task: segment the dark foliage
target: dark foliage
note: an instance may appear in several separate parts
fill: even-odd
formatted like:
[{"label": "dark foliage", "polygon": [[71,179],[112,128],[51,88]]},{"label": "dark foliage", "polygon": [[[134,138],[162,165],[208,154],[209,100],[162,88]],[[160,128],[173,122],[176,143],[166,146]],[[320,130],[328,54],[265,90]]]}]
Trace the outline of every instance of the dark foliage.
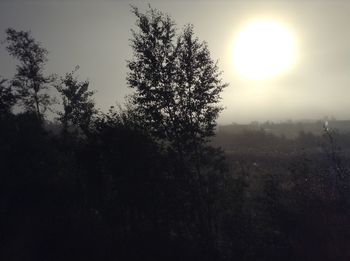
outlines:
[{"label": "dark foliage", "polygon": [[80,128],[85,134],[89,133],[89,130],[93,115],[96,114],[95,104],[92,98],[94,91],[89,91],[89,82],[87,81],[79,82],[77,78],[73,74],[80,68],[77,66],[74,71],[65,75],[65,77],[61,79],[60,83],[56,85],[56,88],[61,95],[63,104],[63,112],[59,112],[59,121],[62,123],[64,135],[67,133],[69,128],[73,127]]},{"label": "dark foliage", "polygon": [[11,110],[11,109],[16,102],[17,97],[16,96],[11,88],[11,87],[6,79],[0,77],[0,117],[10,114]]},{"label": "dark foliage", "polygon": [[24,107],[28,111],[34,111],[37,115],[37,117],[41,119],[49,105],[53,102],[47,91],[49,84],[53,82],[53,76],[45,76],[43,71],[47,59],[46,57],[48,53],[31,35],[30,32],[22,31],[17,31],[14,29],[10,28],[6,30],[7,37],[6,40],[6,47],[10,55],[17,59],[19,63],[17,66],[17,71],[12,81],[13,88],[14,86],[18,94],[18,97]]}]

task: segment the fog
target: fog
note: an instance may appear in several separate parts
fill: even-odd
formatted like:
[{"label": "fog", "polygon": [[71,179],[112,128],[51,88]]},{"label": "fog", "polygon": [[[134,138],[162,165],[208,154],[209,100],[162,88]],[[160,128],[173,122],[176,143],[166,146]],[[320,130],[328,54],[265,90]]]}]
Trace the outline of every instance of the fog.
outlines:
[{"label": "fog", "polygon": [[[270,120],[279,121],[290,119],[313,119],[322,118],[326,115],[348,120],[350,87],[350,33],[348,29],[350,5],[348,1],[214,1],[174,1],[149,1],[153,7],[170,14],[177,23],[179,29],[187,23],[193,23],[198,38],[207,41],[213,58],[219,61],[219,67],[223,72],[223,79],[230,85],[224,90],[222,102],[225,108],[219,119],[219,123],[262,121]],[[144,10],[148,5],[142,1],[40,1],[6,1],[0,2],[0,36],[2,40],[5,36],[5,29],[9,27],[24,30],[31,30],[34,37],[42,43],[49,51],[48,73],[63,74],[73,69],[75,65],[80,65],[80,77],[90,79],[92,89],[97,89],[96,100],[99,107],[105,110],[116,102],[123,102],[124,96],[132,91],[127,87],[125,78],[127,73],[126,62],[132,56],[129,41],[134,23],[129,4],[135,5]],[[297,43],[297,63],[289,71],[267,80],[257,81],[244,80],[233,67],[231,54],[234,38],[245,22],[258,17],[268,17],[284,23],[293,34]],[[3,46],[0,50],[0,71],[3,76],[10,78],[15,70],[14,62]]]},{"label": "fog", "polygon": [[350,2],[340,1],[319,2],[315,1],[151,1],[149,7],[144,1],[52,0],[0,0],[0,198],[0,260],[133,261],[137,260],[168,261],[282,261],[350,261],[350,147],[349,58],[350,34],[348,30]]}]

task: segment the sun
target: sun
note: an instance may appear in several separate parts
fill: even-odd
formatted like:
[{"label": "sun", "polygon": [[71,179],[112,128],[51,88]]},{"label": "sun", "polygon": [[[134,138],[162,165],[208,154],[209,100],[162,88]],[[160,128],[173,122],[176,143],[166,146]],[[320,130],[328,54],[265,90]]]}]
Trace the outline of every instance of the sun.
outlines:
[{"label": "sun", "polygon": [[250,23],[239,32],[234,41],[233,52],[233,63],[235,68],[244,78],[252,80],[262,80],[276,76],[290,69],[295,62],[296,55],[295,40],[293,36],[281,23],[274,21],[265,21],[263,20]]}]

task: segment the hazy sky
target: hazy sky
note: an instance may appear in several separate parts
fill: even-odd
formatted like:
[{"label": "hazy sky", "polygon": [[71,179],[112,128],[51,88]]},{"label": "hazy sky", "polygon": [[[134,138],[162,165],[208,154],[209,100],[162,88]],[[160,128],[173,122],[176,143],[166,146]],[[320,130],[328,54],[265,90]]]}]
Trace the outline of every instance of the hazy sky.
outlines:
[{"label": "hazy sky", "polygon": [[[130,12],[130,3],[145,11],[148,2],[154,7],[171,15],[180,29],[187,23],[194,23],[196,35],[202,40],[207,41],[213,58],[219,60],[219,66],[223,72],[223,79],[231,85],[224,90],[222,102],[226,109],[222,112],[218,123],[243,122],[273,120],[321,118],[326,115],[332,115],[340,119],[350,118],[350,1],[217,1],[118,1],[68,0],[64,1],[54,0],[0,0],[0,38],[4,40],[6,28],[11,27],[22,30],[31,30],[33,35],[49,52],[47,72],[63,75],[73,70],[76,65],[80,65],[79,75],[82,80],[89,78],[92,88],[98,91],[95,96],[98,107],[105,109],[117,102],[122,102],[125,95],[131,91],[126,84],[126,60],[131,58],[131,49],[129,45],[130,29],[135,27],[135,18]],[[233,40],[244,24],[259,17],[268,17],[284,24],[295,38],[297,49],[297,61],[291,70],[268,80],[254,81],[242,79],[232,65],[232,53]],[[0,46],[0,75],[10,78],[14,74],[15,63],[5,50],[4,46]]]}]

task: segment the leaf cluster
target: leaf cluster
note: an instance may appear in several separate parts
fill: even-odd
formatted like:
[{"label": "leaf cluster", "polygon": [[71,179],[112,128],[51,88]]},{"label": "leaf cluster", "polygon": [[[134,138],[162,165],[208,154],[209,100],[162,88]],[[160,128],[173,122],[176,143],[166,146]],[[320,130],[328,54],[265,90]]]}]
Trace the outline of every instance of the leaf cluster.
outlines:
[{"label": "leaf cluster", "polygon": [[8,80],[5,79],[0,77],[0,115],[10,114],[12,106],[16,103],[16,96],[13,92],[11,87],[8,83]]},{"label": "leaf cluster", "polygon": [[64,112],[59,112],[59,119],[63,124],[65,129],[72,125],[80,127],[84,132],[88,129],[91,121],[92,115],[96,113],[95,105],[94,101],[92,97],[95,91],[89,90],[89,80],[79,81],[75,75],[73,74],[79,69],[78,65],[75,70],[61,78],[60,83],[56,85],[56,88],[61,95],[63,103]]}]

